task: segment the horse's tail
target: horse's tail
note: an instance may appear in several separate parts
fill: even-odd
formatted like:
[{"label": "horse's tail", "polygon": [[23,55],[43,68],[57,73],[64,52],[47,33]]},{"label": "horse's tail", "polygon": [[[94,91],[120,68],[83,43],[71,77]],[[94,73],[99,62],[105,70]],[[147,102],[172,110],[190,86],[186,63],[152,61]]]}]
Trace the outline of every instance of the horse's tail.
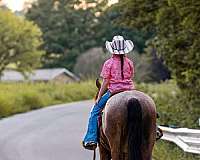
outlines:
[{"label": "horse's tail", "polygon": [[128,160],[142,160],[141,146],[142,142],[142,109],[140,104],[138,100],[134,98],[131,98],[128,102],[127,108],[128,110],[128,120],[127,124],[128,130]]}]

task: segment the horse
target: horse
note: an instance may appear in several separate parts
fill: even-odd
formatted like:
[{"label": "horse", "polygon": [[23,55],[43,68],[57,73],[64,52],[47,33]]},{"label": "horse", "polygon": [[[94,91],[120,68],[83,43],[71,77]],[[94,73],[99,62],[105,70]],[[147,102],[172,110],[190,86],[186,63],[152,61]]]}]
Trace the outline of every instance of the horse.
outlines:
[{"label": "horse", "polygon": [[[100,156],[100,160],[152,160],[152,152],[156,139],[156,107],[154,102],[151,97],[144,93],[135,89],[130,91],[124,91],[116,94],[112,96],[107,102],[103,112],[103,116],[101,117],[102,123],[99,127],[99,142],[98,144]],[[100,90],[101,85],[97,78],[96,85]]]}]

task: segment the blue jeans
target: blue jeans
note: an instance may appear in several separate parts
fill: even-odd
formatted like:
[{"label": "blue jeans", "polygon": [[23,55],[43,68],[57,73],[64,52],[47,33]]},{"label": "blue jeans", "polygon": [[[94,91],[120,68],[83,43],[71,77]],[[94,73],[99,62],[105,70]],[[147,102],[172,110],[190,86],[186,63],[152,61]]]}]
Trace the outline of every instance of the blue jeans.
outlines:
[{"label": "blue jeans", "polygon": [[94,105],[90,113],[90,115],[88,127],[87,132],[84,139],[84,142],[90,142],[88,141],[96,142],[97,144],[98,140],[98,117],[100,114],[102,110],[105,106],[106,102],[107,102],[111,95],[111,94],[108,90],[101,98],[98,103]]}]

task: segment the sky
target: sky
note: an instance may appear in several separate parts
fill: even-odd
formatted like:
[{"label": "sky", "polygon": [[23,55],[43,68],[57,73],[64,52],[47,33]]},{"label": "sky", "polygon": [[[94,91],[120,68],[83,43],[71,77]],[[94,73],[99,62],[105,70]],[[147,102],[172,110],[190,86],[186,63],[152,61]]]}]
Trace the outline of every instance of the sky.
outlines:
[{"label": "sky", "polygon": [[14,11],[18,10],[22,10],[23,8],[23,3],[27,0],[2,0],[4,4],[5,3],[8,7],[9,8]]},{"label": "sky", "polygon": [[[8,7],[9,8],[14,11],[18,11],[23,9],[23,5],[25,1],[31,1],[29,0],[2,0]],[[112,4],[118,2],[118,0],[108,0],[110,1],[109,4]]]}]

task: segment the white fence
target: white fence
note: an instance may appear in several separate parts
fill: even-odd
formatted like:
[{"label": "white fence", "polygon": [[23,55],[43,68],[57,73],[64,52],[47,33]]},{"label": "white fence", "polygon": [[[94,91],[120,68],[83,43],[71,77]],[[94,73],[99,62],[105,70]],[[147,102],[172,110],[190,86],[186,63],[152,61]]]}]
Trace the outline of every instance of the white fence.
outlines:
[{"label": "white fence", "polygon": [[159,126],[163,131],[163,135],[162,139],[165,140],[173,142],[181,148],[182,148],[184,152],[194,153],[196,154],[200,154],[200,130],[184,128],[176,128],[178,129],[171,128],[160,126]]}]

